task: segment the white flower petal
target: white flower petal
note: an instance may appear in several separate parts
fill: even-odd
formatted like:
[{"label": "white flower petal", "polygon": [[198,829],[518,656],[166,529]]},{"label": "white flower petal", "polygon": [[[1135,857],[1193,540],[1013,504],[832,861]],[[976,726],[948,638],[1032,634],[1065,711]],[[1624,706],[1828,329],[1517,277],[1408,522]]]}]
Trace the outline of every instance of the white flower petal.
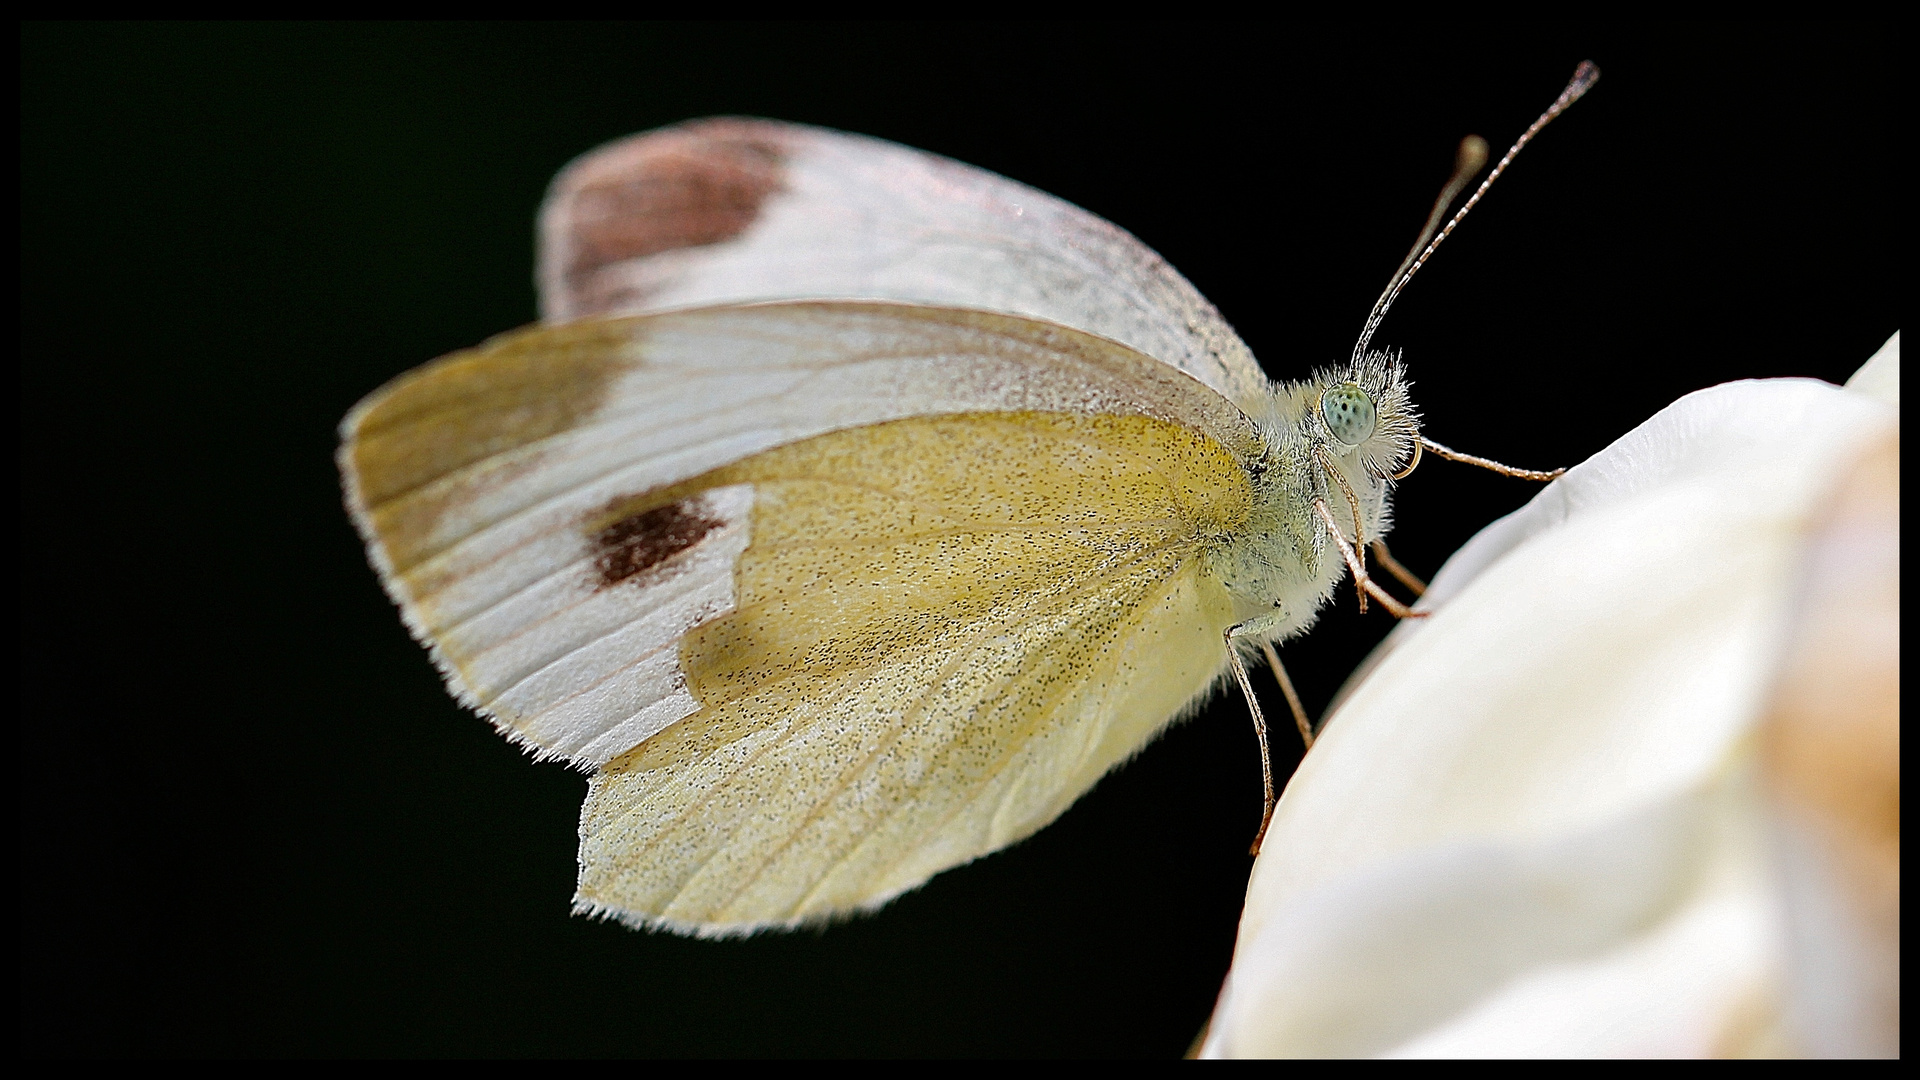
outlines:
[{"label": "white flower petal", "polygon": [[1762,864],[1752,788],[1744,771],[1713,798],[1695,804],[1718,820],[1695,855],[1691,889],[1652,926],[1622,936],[1625,943],[1583,962],[1546,965],[1512,981],[1465,1012],[1387,1054],[1406,1058],[1596,1056],[1675,1057],[1723,1056],[1750,1048],[1742,1043],[1771,1020],[1776,1008],[1774,981],[1780,963],[1777,904]]},{"label": "white flower petal", "polygon": [[[1507,1030],[1500,1026],[1437,1027],[1501,999],[1501,983],[1574,962],[1611,963],[1604,954],[1686,957],[1687,932],[1665,953],[1653,942],[1688,918],[1682,867],[1714,864],[1721,856],[1669,860],[1660,854],[1703,827],[1680,808],[1720,790],[1767,691],[1801,540],[1814,504],[1853,448],[1898,424],[1894,408],[1810,379],[1727,384],[1682,399],[1482,533],[1447,564],[1430,592],[1437,614],[1389,639],[1289,785],[1253,874],[1235,961],[1204,1052],[1209,1055],[1388,1052],[1427,1031],[1454,1030],[1453,1051],[1486,1054],[1528,1049],[1462,1041],[1459,1032]],[[1633,1052],[1633,1046],[1679,1045],[1649,1029],[1622,1043],[1595,1035],[1562,1051]],[[1584,844],[1640,849],[1606,874]],[[1753,844],[1727,840],[1712,849],[1752,852]],[[1727,970],[1772,963],[1756,954]],[[1588,1034],[1610,1029],[1598,1011]]]},{"label": "white flower petal", "polygon": [[1792,640],[1781,659],[1761,743],[1774,839],[1775,868],[1787,918],[1788,965],[1783,1035],[1797,1052],[1820,1057],[1899,1057],[1899,450],[1897,437],[1876,444],[1854,464],[1821,515],[1803,562]]},{"label": "white flower petal", "polygon": [[1220,1013],[1225,1039],[1217,1051],[1237,1056],[1361,1056],[1387,1052],[1411,1039],[1419,1047],[1469,1002],[1495,996],[1506,985],[1544,967],[1577,965],[1614,948],[1620,940],[1672,921],[1701,893],[1727,890],[1703,888],[1703,867],[1724,844],[1722,832],[1744,818],[1726,811],[1727,791],[1688,791],[1583,833],[1527,844],[1461,843],[1435,846],[1337,880],[1301,898],[1288,914],[1293,933],[1264,933],[1236,964],[1262,977],[1234,991]]},{"label": "white flower petal", "polygon": [[1899,365],[1900,335],[1897,330],[1875,355],[1846,382],[1847,388],[1896,406],[1899,404]]}]

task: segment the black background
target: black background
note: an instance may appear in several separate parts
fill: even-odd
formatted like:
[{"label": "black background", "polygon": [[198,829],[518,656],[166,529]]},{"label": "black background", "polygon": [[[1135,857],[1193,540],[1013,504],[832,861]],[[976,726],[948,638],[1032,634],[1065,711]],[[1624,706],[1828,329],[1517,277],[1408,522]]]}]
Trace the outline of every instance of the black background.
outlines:
[{"label": "black background", "polygon": [[[1049,190],[1123,225],[1165,255],[1222,308],[1276,377],[1341,358],[1470,130],[1503,148],[1589,56],[1604,68],[1601,84],[1536,143],[1405,296],[1378,341],[1405,349],[1434,439],[1533,467],[1578,462],[1682,393],[1740,376],[1846,377],[1896,328],[1895,32],[1886,28],[1580,27],[1519,36],[1483,29],[1212,27],[276,26],[29,26],[23,29],[21,975],[23,1048],[30,1054],[1177,1055],[1203,1022],[1228,962],[1260,799],[1253,741],[1241,704],[1225,698],[1154,745],[1031,841],[936,880],[877,915],[818,932],[712,944],[568,917],[581,776],[525,758],[453,703],[381,594],[340,507],[333,426],[355,400],[401,370],[532,319],[531,215],[553,171],[601,141],[685,117],[734,112],[826,124],[934,150]],[[1476,529],[1528,498],[1529,485],[1431,462],[1403,488],[1395,552],[1427,574]],[[1350,596],[1286,656],[1316,711],[1389,622],[1353,614]]]}]

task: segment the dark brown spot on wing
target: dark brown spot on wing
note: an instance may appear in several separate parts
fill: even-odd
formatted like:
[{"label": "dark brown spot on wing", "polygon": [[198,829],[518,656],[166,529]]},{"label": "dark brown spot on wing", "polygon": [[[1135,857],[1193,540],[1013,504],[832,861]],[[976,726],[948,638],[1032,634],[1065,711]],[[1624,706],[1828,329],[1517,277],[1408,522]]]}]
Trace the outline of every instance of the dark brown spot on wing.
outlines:
[{"label": "dark brown spot on wing", "polygon": [[666,252],[720,243],[742,234],[755,222],[766,199],[784,189],[786,152],[777,125],[724,119],[671,128],[609,147],[575,166],[560,182],[561,220],[553,223],[564,231],[560,286],[568,293],[561,307],[568,318],[603,313],[631,302],[633,266],[604,276],[602,271]]},{"label": "dark brown spot on wing", "polygon": [[595,563],[600,589],[610,588],[656,568],[698,544],[709,534],[725,525],[724,520],[703,511],[696,497],[621,518],[594,533],[591,539],[597,552]]}]

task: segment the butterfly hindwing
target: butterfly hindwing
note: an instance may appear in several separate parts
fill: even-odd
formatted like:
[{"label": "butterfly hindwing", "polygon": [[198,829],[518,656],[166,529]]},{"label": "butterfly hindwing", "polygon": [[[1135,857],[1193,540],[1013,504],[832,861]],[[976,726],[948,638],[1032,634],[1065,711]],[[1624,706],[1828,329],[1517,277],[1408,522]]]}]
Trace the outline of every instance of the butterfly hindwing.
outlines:
[{"label": "butterfly hindwing", "polygon": [[1255,359],[1216,309],[1163,258],[1116,225],[1054,196],[960,162],[869,137],[767,120],[722,118],[693,121],[616,141],[576,160],[556,177],[540,214],[540,283],[542,316],[552,321],[698,305],[790,298],[890,299],[1023,314],[1104,336],[1186,372],[1235,402],[1257,401],[1266,381]]}]

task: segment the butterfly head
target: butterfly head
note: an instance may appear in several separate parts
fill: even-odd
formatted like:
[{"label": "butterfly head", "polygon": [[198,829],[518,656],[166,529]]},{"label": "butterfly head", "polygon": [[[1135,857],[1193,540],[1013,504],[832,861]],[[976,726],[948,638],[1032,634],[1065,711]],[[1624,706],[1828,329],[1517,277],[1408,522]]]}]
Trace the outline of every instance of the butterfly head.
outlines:
[{"label": "butterfly head", "polygon": [[1259,630],[1256,635],[1277,641],[1308,627],[1346,569],[1340,553],[1325,540],[1324,527],[1312,506],[1319,501],[1332,508],[1346,538],[1379,539],[1391,529],[1391,484],[1413,460],[1420,431],[1403,365],[1391,354],[1375,351],[1347,364],[1318,370],[1307,380],[1273,383],[1265,400],[1253,403],[1248,415],[1260,433],[1263,448],[1258,459],[1247,463],[1254,478],[1254,507],[1247,526],[1218,551],[1213,570],[1241,606],[1235,616]]},{"label": "butterfly head", "polygon": [[1419,419],[1411,401],[1404,367],[1396,357],[1376,350],[1342,368],[1319,371],[1312,381],[1319,389],[1309,422],[1315,439],[1333,458],[1357,464],[1367,475],[1382,480],[1395,477],[1411,462],[1419,434]]}]

